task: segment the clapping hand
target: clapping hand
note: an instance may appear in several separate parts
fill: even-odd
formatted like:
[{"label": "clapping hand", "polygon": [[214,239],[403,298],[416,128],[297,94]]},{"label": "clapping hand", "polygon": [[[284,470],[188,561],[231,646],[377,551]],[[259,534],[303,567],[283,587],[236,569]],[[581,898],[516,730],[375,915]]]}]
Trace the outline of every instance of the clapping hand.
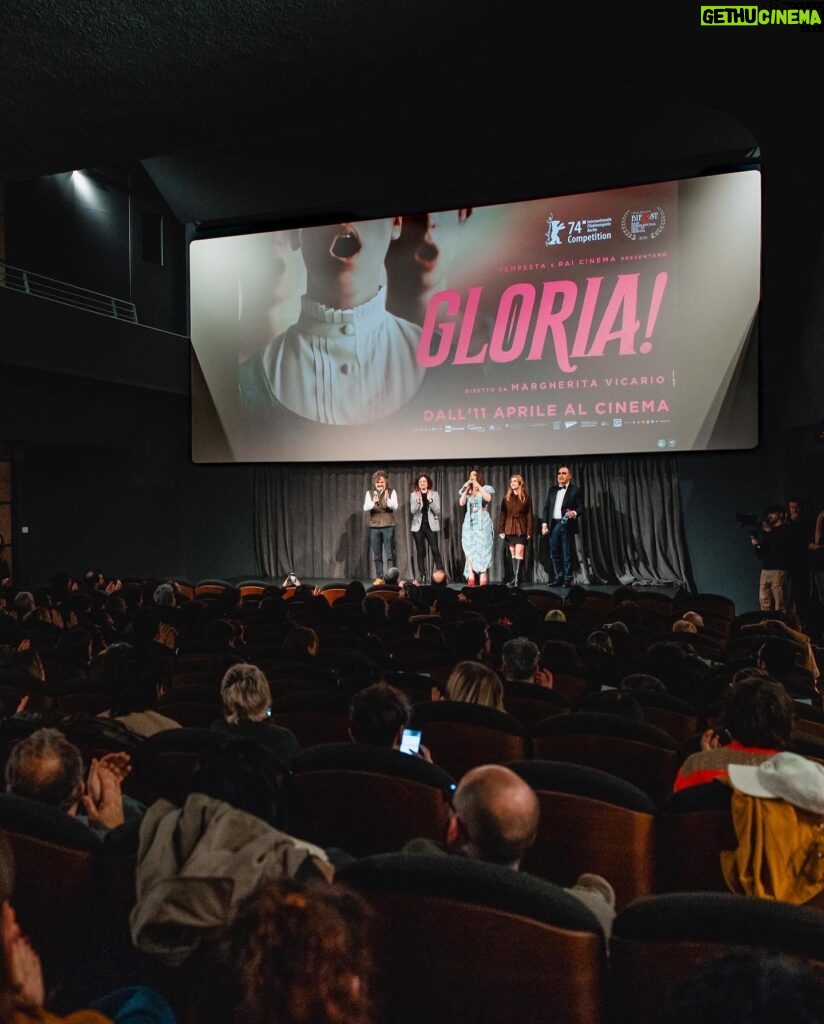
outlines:
[{"label": "clapping hand", "polygon": [[91,823],[106,829],[114,829],[125,821],[121,788],[121,782],[130,769],[130,764],[125,771],[122,759],[124,755],[120,752],[106,755],[100,759],[92,758],[86,785],[86,792],[81,795],[82,804]]},{"label": "clapping hand", "polygon": [[[40,957],[23,934],[17,921],[14,909],[6,900],[2,907],[2,933],[3,949],[10,986],[20,1004],[33,1009],[42,1009],[45,1001],[45,988]],[[12,1012],[11,1017],[15,1018],[19,1015]]]}]

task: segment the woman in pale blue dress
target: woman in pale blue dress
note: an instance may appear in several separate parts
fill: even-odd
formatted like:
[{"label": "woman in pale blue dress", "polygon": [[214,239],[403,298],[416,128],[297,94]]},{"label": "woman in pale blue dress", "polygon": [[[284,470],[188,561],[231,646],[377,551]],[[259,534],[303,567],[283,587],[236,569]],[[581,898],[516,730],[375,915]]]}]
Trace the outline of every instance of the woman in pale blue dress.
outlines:
[{"label": "woman in pale blue dress", "polygon": [[475,585],[475,574],[480,573],[480,586],[488,585],[488,572],[492,559],[494,537],[492,521],[487,508],[494,494],[494,488],[484,482],[483,474],[478,470],[472,470],[469,475],[469,479],[460,491],[459,504],[466,509],[462,527],[462,545],[466,560],[463,574],[471,587]]}]

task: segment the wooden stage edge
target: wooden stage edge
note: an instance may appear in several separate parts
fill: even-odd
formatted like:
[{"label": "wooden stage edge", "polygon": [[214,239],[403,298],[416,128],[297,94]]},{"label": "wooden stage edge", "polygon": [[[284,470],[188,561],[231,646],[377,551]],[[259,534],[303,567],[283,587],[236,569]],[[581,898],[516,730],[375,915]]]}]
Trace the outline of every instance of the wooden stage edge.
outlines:
[{"label": "wooden stage edge", "polygon": [[[685,587],[678,583],[666,585],[648,585],[635,583],[631,585],[631,589],[640,593],[661,595],[672,599],[686,591]],[[350,580],[327,577],[315,577],[305,578],[301,577],[301,582],[313,586],[345,586]],[[563,587],[550,587],[541,583],[529,583],[517,588],[523,593],[542,592],[551,591],[563,596],[569,588]],[[226,582],[236,585],[251,582],[282,585],[282,578],[251,577],[238,577],[236,578],[227,578]],[[578,584],[586,591],[611,594],[620,586],[617,584]],[[447,585],[452,589],[462,589],[466,584],[461,581],[452,581]],[[360,580],[367,588],[373,584],[373,578]]]}]

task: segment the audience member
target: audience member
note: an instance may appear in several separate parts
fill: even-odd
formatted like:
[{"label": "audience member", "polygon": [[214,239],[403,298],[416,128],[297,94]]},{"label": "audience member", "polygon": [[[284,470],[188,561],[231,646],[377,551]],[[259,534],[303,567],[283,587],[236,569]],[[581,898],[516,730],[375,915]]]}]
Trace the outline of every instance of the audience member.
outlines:
[{"label": "audience member", "polygon": [[537,644],[525,637],[517,637],[506,641],[503,645],[501,665],[504,682],[522,682],[533,683],[546,688],[552,688],[553,680],[551,671],[540,666],[539,662],[540,652]]},{"label": "audience member", "polygon": [[719,779],[727,779],[729,764],[756,765],[780,751],[790,748],[794,719],[792,700],[783,686],[770,678],[749,678],[731,684],[725,694],[719,725],[704,732],[701,739],[701,750],[689,756],[678,771],[674,786],[675,791]]},{"label": "audience member", "polygon": [[719,695],[717,682],[711,674],[709,666],[697,656],[689,645],[679,641],[662,640],[650,644],[644,653],[632,661],[628,666],[629,671],[654,675],[661,679],[669,692],[701,710],[717,699]]},{"label": "audience member", "polygon": [[584,645],[589,648],[593,648],[611,656],[615,653],[611,635],[607,630],[595,630],[588,634]]},{"label": "audience member", "polygon": [[456,625],[452,634],[451,645],[457,661],[470,660],[483,661],[488,653],[488,634],[486,621],[480,614],[473,612],[460,620]]},{"label": "audience member", "polygon": [[154,664],[141,661],[132,645],[120,643],[111,646],[105,653],[103,660],[102,682],[107,692],[111,694],[111,705],[109,709],[100,713],[99,717],[116,719],[133,732],[144,737],[169,729],[179,729],[181,724],[157,710],[158,697],[162,694],[163,680]]},{"label": "audience member", "polygon": [[540,652],[540,663],[541,667],[553,673],[561,673],[585,677],[587,670],[576,649],[575,645],[568,641],[560,640],[548,640],[543,643]]},{"label": "audience member", "polygon": [[230,667],[223,676],[220,686],[220,691],[224,712],[224,718],[213,723],[211,727],[225,737],[239,736],[258,742],[275,755],[283,768],[289,769],[301,748],[297,738],[291,730],[273,724],[270,717],[272,700],[270,687],[267,678],[261,669],[253,664],[240,663]]},{"label": "audience member", "polygon": [[[349,733],[353,742],[385,747],[397,750],[400,746],[404,729],[408,727],[411,717],[411,703],[403,691],[384,682],[379,682],[356,692],[351,699],[349,710]],[[432,762],[431,753],[422,743],[419,748],[419,756],[427,761]]]},{"label": "audience member", "polygon": [[130,756],[126,753],[110,753],[99,759],[93,758],[85,781],[82,754],[58,729],[42,727],[14,744],[5,767],[6,792],[52,806],[87,824],[100,835],[123,824],[127,817],[141,817],[143,806],[122,795],[121,784],[131,769]]},{"label": "audience member", "polygon": [[685,633],[698,634],[698,628],[696,624],[688,619],[684,618],[680,618],[673,622],[672,627],[672,632],[679,633]]},{"label": "audience member", "polygon": [[[462,777],[453,796],[453,806],[444,842],[437,842],[422,838],[412,840],[404,846],[404,851],[411,853],[445,853],[492,863],[519,870],[522,858],[535,841],[541,812],[537,795],[529,784],[505,765],[484,765],[469,770]],[[615,913],[615,894],[609,882],[599,875],[583,874],[568,891],[591,909],[609,938]]]},{"label": "audience member", "polygon": [[[489,666],[477,661],[465,660],[455,665],[447,679],[445,687],[445,699],[476,704],[505,711],[503,682],[497,672]],[[440,690],[436,686],[433,690],[433,700],[441,699]]]},{"label": "audience member", "polygon": [[261,885],[239,905],[232,921],[199,949],[186,976],[193,980],[186,1001],[185,1024],[377,1024],[374,994],[372,912],[364,898],[337,883],[330,886],[308,886],[282,880]]}]

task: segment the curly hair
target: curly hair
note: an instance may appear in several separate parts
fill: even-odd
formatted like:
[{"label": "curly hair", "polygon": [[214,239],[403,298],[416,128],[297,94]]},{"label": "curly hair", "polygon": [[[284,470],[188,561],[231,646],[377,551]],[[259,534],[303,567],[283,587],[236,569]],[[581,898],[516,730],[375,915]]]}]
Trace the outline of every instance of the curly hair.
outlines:
[{"label": "curly hair", "polygon": [[197,969],[191,976],[198,979],[192,998],[190,1020],[210,1024],[373,1024],[375,1017],[373,998],[372,912],[362,896],[340,884],[311,886],[283,880],[261,886],[242,903],[231,923],[196,955]]}]

